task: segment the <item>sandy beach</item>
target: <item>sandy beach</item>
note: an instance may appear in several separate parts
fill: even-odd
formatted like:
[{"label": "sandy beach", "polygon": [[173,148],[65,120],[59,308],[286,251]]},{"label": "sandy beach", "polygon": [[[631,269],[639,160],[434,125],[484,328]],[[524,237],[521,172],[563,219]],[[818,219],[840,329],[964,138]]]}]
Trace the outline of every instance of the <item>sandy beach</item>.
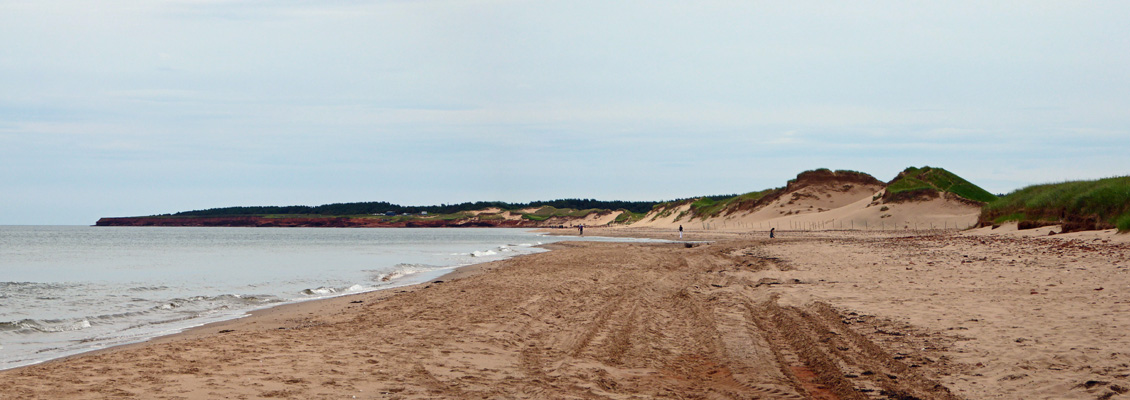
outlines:
[{"label": "sandy beach", "polygon": [[[695,245],[573,242],[550,245],[553,251],[464,268],[429,284],[271,308],[242,319],[210,325],[174,336],[0,372],[0,399],[224,399],[281,398],[304,399],[526,398],[891,399],[1130,399],[1130,250],[1123,234],[1033,236],[986,229],[962,233],[850,232],[783,232],[774,241],[759,233],[687,231],[687,239],[712,241]],[[615,231],[624,235],[673,238],[670,230]]]}]

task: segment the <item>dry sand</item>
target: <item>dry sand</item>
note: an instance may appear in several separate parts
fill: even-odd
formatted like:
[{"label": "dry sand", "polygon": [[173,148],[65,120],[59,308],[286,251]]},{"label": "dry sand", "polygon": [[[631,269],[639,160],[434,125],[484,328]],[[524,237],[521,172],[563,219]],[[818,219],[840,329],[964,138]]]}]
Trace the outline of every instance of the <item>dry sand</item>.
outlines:
[{"label": "dry sand", "polygon": [[[0,372],[0,399],[70,399],[135,398],[151,399],[290,398],[298,399],[473,398],[937,399],[1130,398],[1130,251],[1125,243],[1102,238],[1027,238],[983,233],[912,236],[883,232],[782,232],[772,242],[761,234],[687,231],[688,238],[718,240],[688,248],[682,244],[556,243],[554,251],[463,269],[437,283],[274,308],[252,316],[145,343]],[[672,237],[671,230],[600,230],[604,233]]]},{"label": "dry sand", "polygon": [[876,200],[884,192],[874,191],[872,187],[857,187],[850,190],[839,190],[822,186],[809,186],[783,196],[755,210],[726,213],[704,219],[694,218],[687,214],[691,208],[689,203],[664,213],[654,211],[640,221],[632,224],[631,228],[671,229],[681,225],[685,227],[707,228],[713,231],[746,232],[750,230],[768,230],[771,226],[778,229],[815,230],[888,230],[892,231],[913,230],[956,230],[969,228],[976,225],[982,209],[979,205],[946,197],[899,203],[882,203]]}]

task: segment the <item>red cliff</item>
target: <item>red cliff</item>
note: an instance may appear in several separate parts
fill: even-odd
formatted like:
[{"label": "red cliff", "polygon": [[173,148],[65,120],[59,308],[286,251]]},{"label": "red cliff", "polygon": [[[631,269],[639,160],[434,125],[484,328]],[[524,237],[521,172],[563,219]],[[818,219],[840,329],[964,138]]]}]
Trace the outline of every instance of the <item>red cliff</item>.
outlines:
[{"label": "red cliff", "polygon": [[319,218],[314,217],[272,218],[253,216],[232,216],[228,217],[135,217],[101,218],[96,222],[95,226],[154,226],[177,227],[360,227],[523,227],[537,227],[543,224],[528,220],[488,220],[466,219],[452,220],[424,219],[401,221],[392,221],[374,218],[329,217]]}]

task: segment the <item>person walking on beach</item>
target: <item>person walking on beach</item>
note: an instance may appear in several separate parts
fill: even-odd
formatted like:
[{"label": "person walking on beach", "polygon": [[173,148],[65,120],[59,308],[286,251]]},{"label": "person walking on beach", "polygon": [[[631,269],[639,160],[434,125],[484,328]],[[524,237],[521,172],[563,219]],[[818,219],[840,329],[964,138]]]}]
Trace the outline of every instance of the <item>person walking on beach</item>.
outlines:
[{"label": "person walking on beach", "polygon": [[681,225],[678,227],[679,237],[680,240],[683,239],[683,226]]},{"label": "person walking on beach", "polygon": [[774,230],[775,232],[775,228],[771,228],[769,232],[770,239],[775,237]]},{"label": "person walking on beach", "polygon": [[582,224],[580,225],[578,225],[579,233],[580,236],[583,236],[584,225]]}]

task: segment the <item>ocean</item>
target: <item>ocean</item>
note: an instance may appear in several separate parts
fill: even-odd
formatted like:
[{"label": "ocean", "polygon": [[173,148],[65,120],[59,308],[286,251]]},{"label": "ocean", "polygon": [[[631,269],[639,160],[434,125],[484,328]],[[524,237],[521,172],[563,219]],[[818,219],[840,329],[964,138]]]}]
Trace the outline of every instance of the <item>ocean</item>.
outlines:
[{"label": "ocean", "polygon": [[[47,226],[0,226],[0,370],[179,332],[198,325],[244,316],[249,311],[281,304],[396,287],[429,281],[457,267],[543,251],[535,245],[583,238],[539,235],[526,229],[475,228],[368,229],[348,228],[195,228]],[[582,239],[623,241],[631,239],[586,237]]]}]

